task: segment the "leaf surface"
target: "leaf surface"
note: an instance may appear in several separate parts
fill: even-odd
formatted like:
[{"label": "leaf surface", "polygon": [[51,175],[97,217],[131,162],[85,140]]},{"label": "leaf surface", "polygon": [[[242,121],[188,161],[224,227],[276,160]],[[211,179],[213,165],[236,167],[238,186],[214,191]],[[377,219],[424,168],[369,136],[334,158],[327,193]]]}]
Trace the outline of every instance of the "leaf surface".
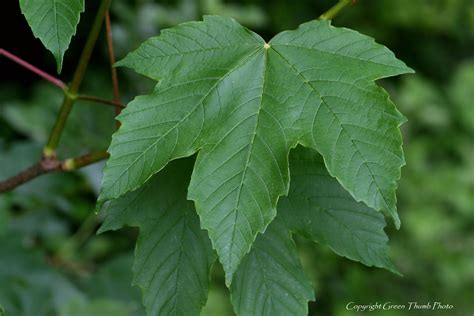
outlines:
[{"label": "leaf surface", "polygon": [[127,225],[140,227],[140,234],[138,239],[133,267],[134,273],[134,279],[133,283],[141,288],[143,293],[143,302],[149,315],[198,315],[207,298],[210,269],[215,259],[208,236],[199,226],[199,220],[192,203],[186,200],[186,188],[190,175],[190,159],[174,162],[140,189],[110,203],[105,221],[99,232],[120,228]]},{"label": "leaf surface", "polygon": [[310,282],[305,275],[299,260],[295,245],[286,226],[277,218],[267,229],[264,234],[258,236],[250,252],[242,261],[235,275],[230,289],[231,293],[231,301],[238,316],[250,315],[266,315],[270,316],[285,315],[308,315],[308,301],[314,300],[314,292]]},{"label": "leaf surface", "polygon": [[384,231],[385,224],[384,216],[360,202],[356,202],[344,188],[332,177],[328,173],[321,156],[313,150],[299,147],[292,152],[290,160],[292,183],[288,197],[282,199],[278,205],[279,216],[289,229],[321,244],[329,246],[334,252],[340,255],[367,265],[385,268],[395,273],[399,273],[391,261],[388,254],[388,238]]},{"label": "leaf surface", "polygon": [[369,206],[377,210],[384,211],[392,216],[397,227],[401,226],[396,210],[396,182],[400,177],[400,169],[405,163],[402,148],[402,142],[399,126],[406,120],[396,109],[385,91],[374,83],[374,80],[405,73],[412,72],[404,63],[396,59],[392,52],[383,46],[376,44],[373,39],[348,29],[331,27],[327,22],[310,22],[302,25],[296,30],[283,32],[276,36],[270,43],[276,56],[286,68],[286,79],[290,84],[284,93],[295,98],[290,104],[302,105],[299,124],[303,134],[301,143],[305,146],[315,148],[320,152],[331,175],[335,176],[346,189],[359,201],[363,201]]},{"label": "leaf surface", "polygon": [[209,16],[202,22],[186,23],[165,31],[159,36],[149,40],[119,63],[159,81],[153,94],[136,98],[119,117],[123,125],[114,135],[109,149],[111,156],[105,169],[99,205],[138,188],[172,160],[198,153],[187,197],[194,201],[203,227],[207,230],[225,271],[228,286],[241,260],[250,249],[258,233],[263,231],[276,215],[278,197],[287,194],[289,184],[288,153],[298,142],[316,149],[323,155],[327,168],[355,198],[378,210],[390,213],[399,225],[395,207],[395,189],[403,159],[399,126],[403,119],[383,90],[374,84],[373,80],[411,71],[393,53],[370,38],[350,30],[332,27],[329,22],[315,21],[304,24],[296,30],[280,33],[268,44],[259,36],[228,18]]},{"label": "leaf surface", "polygon": [[39,38],[43,44],[54,56],[56,60],[58,73],[61,72],[64,53],[68,48],[72,37],[76,32],[76,28],[80,19],[80,15],[84,10],[84,0],[20,0],[20,4],[21,10],[27,21],[35,37]]}]

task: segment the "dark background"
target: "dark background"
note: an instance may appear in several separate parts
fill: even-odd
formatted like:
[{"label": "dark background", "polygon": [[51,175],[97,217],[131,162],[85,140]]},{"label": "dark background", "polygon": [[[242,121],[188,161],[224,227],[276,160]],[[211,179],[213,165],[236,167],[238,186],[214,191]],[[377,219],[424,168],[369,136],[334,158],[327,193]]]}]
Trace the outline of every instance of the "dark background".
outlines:
[{"label": "dark background", "polygon": [[[403,128],[407,166],[403,168],[398,194],[402,228],[397,232],[390,223],[388,231],[393,259],[405,277],[400,277],[383,270],[370,268],[337,256],[328,249],[302,240],[297,240],[304,266],[315,287],[317,301],[310,304],[311,315],[356,315],[344,307],[351,301],[361,304],[392,302],[396,304],[439,302],[454,305],[454,310],[432,312],[428,315],[472,315],[474,311],[474,125],[474,0],[359,0],[356,5],[347,8],[334,20],[333,25],[348,27],[373,37],[416,70],[416,74],[379,82],[389,91],[392,98],[408,119]],[[102,217],[93,213],[102,167],[100,163],[73,174],[54,174],[43,177],[0,197],[0,302],[10,315],[143,315],[139,291],[130,287],[134,244],[137,231],[131,228],[96,236],[95,231]],[[310,0],[170,0],[164,1],[138,0],[132,1],[114,0],[112,10],[113,30],[117,58],[122,58],[148,37],[158,34],[161,29],[186,21],[199,19],[202,14],[230,15],[269,39],[276,33],[317,17],[336,1]],[[0,178],[4,178],[29,165],[38,159],[62,99],[61,91],[4,58],[0,58]],[[113,109],[80,101],[74,109],[59,152],[61,158],[106,148],[114,128]],[[53,57],[32,34],[19,9],[18,2],[8,0],[1,7],[1,46],[52,74],[57,70]],[[82,89],[84,93],[112,98],[104,34],[101,35]],[[65,55],[63,71],[59,77],[69,82],[99,1],[87,0],[78,31]],[[233,315],[221,270],[216,264],[208,303],[202,315]],[[150,92],[154,83],[125,69],[118,69],[123,104],[129,102],[135,95]],[[406,311],[374,311],[371,315],[420,315]]]}]

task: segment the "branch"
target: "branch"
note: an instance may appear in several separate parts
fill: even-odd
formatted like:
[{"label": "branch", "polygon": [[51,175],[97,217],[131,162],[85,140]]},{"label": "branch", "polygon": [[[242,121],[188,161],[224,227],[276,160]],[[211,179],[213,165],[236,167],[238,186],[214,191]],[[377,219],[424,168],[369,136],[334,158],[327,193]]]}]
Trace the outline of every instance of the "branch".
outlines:
[{"label": "branch", "polygon": [[355,4],[356,0],[339,0],[339,2],[337,3],[326,12],[319,16],[320,21],[321,20],[331,20],[337,15],[341,12],[340,11],[350,4]]},{"label": "branch", "polygon": [[20,65],[38,75],[49,82],[63,90],[67,90],[67,85],[59,79],[43,71],[31,64],[27,62],[26,61],[2,48],[0,48],[0,55],[2,55],[6,57],[16,63]]},{"label": "branch", "polygon": [[[116,60],[114,51],[113,46],[112,31],[111,29],[110,14],[108,9],[105,16],[106,34],[110,65],[111,67],[111,75],[113,86],[114,100],[116,104],[120,104],[120,94],[117,73],[117,69],[113,66]],[[116,105],[115,110],[117,115],[121,113],[122,107]],[[117,120],[117,126],[121,125]]]},{"label": "branch", "polygon": [[51,172],[55,169],[48,170],[40,163],[38,163],[22,171],[16,175],[1,182],[0,183],[0,193],[9,191],[39,176],[48,172]]},{"label": "branch", "polygon": [[73,171],[105,159],[110,155],[104,151],[100,152],[88,154],[74,158],[67,159],[62,161],[58,160],[55,156],[44,156],[41,161],[15,175],[5,180],[0,182],[0,193],[11,191],[17,187],[44,174],[55,172],[66,172]]},{"label": "branch", "polygon": [[46,156],[54,156],[57,147],[67,119],[70,113],[75,100],[75,99],[71,97],[77,94],[84,77],[92,52],[97,40],[105,14],[110,4],[111,0],[102,0],[91,30],[88,36],[86,43],[82,52],[69,89],[65,95],[64,100],[54,126],[52,130],[47,144],[43,153]]}]

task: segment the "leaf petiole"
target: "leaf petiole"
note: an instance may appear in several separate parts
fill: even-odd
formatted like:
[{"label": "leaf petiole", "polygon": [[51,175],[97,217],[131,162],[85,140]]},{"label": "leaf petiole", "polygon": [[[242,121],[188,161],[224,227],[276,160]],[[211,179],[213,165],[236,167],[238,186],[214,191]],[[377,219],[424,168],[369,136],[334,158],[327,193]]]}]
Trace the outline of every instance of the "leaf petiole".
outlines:
[{"label": "leaf petiole", "polygon": [[340,13],[340,11],[350,4],[354,4],[356,2],[353,0],[339,0],[338,3],[337,3],[326,12],[320,15],[318,19],[323,20],[331,20]]}]

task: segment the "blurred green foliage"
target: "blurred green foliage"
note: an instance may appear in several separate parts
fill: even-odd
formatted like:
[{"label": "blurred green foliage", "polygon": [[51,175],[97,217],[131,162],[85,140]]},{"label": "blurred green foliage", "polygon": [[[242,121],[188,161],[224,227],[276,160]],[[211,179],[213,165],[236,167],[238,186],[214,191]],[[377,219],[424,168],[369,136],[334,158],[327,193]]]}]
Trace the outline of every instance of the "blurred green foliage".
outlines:
[{"label": "blurred green foliage", "polygon": [[[398,231],[389,227],[392,255],[404,278],[383,270],[371,269],[337,256],[325,248],[297,239],[303,264],[315,287],[317,301],[310,305],[311,314],[351,316],[357,313],[346,310],[346,304],[351,301],[361,304],[384,302],[406,304],[411,301],[422,303],[438,301],[455,305],[452,311],[433,311],[430,315],[472,315],[474,299],[474,131],[474,2],[470,0],[359,0],[356,5],[346,9],[334,20],[334,25],[350,27],[371,36],[394,51],[396,55],[417,71],[415,75],[382,82],[409,121],[403,127],[407,165],[403,169],[398,194],[402,228]],[[95,230],[102,219],[93,213],[102,166],[98,164],[72,174],[53,174],[37,179],[13,192],[0,196],[0,304],[9,315],[41,316],[46,315],[144,315],[139,291],[131,286],[131,267],[136,231],[131,229],[95,236]],[[135,48],[146,38],[158,34],[160,29],[209,14],[230,15],[269,38],[276,33],[318,16],[333,4],[334,0],[201,0],[113,1],[112,14],[116,53],[119,59]],[[5,80],[0,83],[0,178],[4,178],[38,160],[61,100],[61,92],[45,83],[33,81],[26,85],[17,81]],[[63,139],[60,156],[67,157],[106,147],[114,128],[113,109],[80,101],[75,108]],[[110,98],[111,92],[105,43],[101,41],[86,77],[84,93]],[[215,265],[208,303],[201,315],[220,316],[233,315],[220,266]],[[125,69],[119,69],[123,101],[153,89],[149,81]],[[81,22],[78,38],[83,38],[91,21],[87,14]],[[376,312],[372,315],[418,315],[406,311]],[[76,43],[72,49],[80,50],[81,45]],[[49,72],[55,73],[52,63]]]}]

